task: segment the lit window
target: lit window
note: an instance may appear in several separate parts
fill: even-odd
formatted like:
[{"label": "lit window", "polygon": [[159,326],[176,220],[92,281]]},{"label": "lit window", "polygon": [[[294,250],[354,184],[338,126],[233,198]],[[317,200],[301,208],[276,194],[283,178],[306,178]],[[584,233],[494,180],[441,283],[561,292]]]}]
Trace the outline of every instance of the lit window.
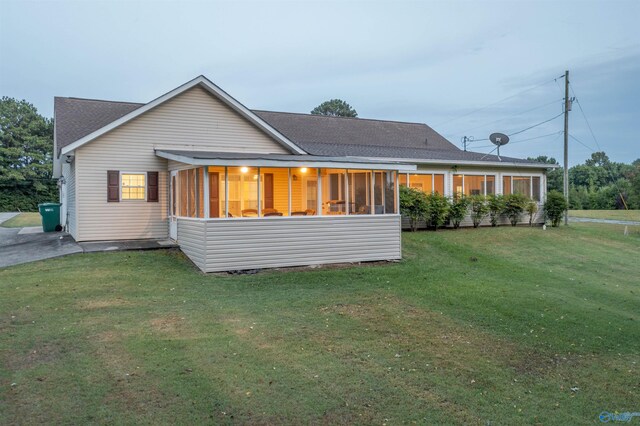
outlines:
[{"label": "lit window", "polygon": [[495,176],[491,175],[453,175],[453,182],[454,196],[462,195],[463,194],[467,196],[480,195],[490,195],[495,193]]},{"label": "lit window", "polygon": [[122,173],[121,176],[122,191],[121,192],[122,196],[122,200],[145,200],[146,176],[145,174],[126,174]]}]

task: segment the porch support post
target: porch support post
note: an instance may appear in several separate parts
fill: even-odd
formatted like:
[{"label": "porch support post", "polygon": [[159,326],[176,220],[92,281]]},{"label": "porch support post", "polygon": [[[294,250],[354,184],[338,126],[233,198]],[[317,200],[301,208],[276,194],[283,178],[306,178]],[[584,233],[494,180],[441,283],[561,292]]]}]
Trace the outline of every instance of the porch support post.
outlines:
[{"label": "porch support post", "polygon": [[224,167],[225,173],[225,204],[224,208],[225,208],[224,215],[225,219],[229,217],[228,207],[229,209],[229,201],[228,180],[228,167],[226,166]]},{"label": "porch support post", "polygon": [[261,177],[260,173],[261,169],[260,167],[257,167],[257,216],[260,217],[262,216],[261,207],[261,195],[262,197],[261,190]]},{"label": "porch support post", "polygon": [[203,188],[204,192],[203,198],[204,206],[204,217],[209,219],[210,215],[210,199],[209,176],[208,167],[204,165],[204,174],[203,172],[204,180]]},{"label": "porch support post", "polygon": [[291,168],[288,168],[288,216],[291,216],[292,208],[292,185],[291,178],[292,180]]},{"label": "porch support post", "polygon": [[317,215],[322,215],[322,189],[321,172],[321,168],[317,168]]},{"label": "porch support post", "polygon": [[375,171],[371,169],[370,174],[371,172],[370,181],[370,214],[375,214]]}]

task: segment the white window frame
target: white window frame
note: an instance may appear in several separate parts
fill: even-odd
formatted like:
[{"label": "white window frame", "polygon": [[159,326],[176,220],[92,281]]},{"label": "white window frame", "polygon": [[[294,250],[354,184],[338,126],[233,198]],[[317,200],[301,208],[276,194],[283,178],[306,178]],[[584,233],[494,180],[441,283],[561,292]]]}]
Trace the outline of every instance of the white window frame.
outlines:
[{"label": "white window frame", "polygon": [[[546,197],[546,191],[542,191],[543,185],[543,175],[537,174],[532,175],[514,174],[506,174],[506,173],[501,176],[502,180],[502,192],[504,195],[504,177],[510,177],[510,194],[514,193],[513,189],[514,177],[525,178],[529,178],[529,187],[531,196],[529,198],[538,203],[542,203],[544,198]],[[533,194],[533,178],[535,177],[539,178],[539,188],[540,200],[533,200],[532,196]]]},{"label": "white window frame", "polygon": [[[147,172],[143,172],[137,171],[133,172],[129,171],[119,171],[119,197],[121,202],[146,202],[148,194],[148,177]],[[123,199],[123,188],[122,175],[144,175],[144,199]],[[130,186],[130,188],[139,188],[139,186]]]},{"label": "white window frame", "polygon": [[410,173],[409,172],[405,173],[396,172],[399,180],[401,174],[406,174],[406,180],[408,187],[411,187],[410,182],[410,175],[431,175],[431,193],[435,193],[435,175],[443,175],[443,192],[443,196],[447,195],[447,177],[448,173],[445,171],[418,171]]}]

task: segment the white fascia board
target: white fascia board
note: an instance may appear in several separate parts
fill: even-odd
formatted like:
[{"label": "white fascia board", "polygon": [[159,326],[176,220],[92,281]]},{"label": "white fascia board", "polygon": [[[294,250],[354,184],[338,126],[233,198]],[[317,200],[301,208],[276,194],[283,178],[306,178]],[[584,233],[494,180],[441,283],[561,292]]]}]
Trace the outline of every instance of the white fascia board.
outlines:
[{"label": "white fascia board", "polygon": [[[499,162],[493,161],[472,161],[466,160],[450,161],[438,160],[418,159],[396,158],[375,158],[377,160],[395,162],[405,162],[419,165],[421,164],[434,165],[447,166],[451,167],[456,166],[486,166],[510,168],[523,168],[546,169],[554,169],[560,167],[560,166],[552,164],[533,163],[523,163],[503,161]],[[367,158],[374,159],[369,157]]]},{"label": "white fascia board", "polygon": [[263,167],[299,167],[322,168],[353,169],[376,170],[387,170],[408,172],[417,170],[417,166],[412,164],[373,163],[351,162],[326,161],[288,160],[263,159],[259,158],[249,159],[200,159],[164,152],[160,152],[156,151],[156,155],[163,158],[187,164],[201,166],[232,166]]},{"label": "white fascia board", "polygon": [[141,115],[174,97],[198,85],[211,93],[256,126],[264,131],[279,143],[292,151],[296,154],[306,154],[306,152],[292,142],[287,138],[265,122],[243,105],[210,81],[205,76],[200,76],[188,82],[152,101],[124,116],[66,146],[61,150],[61,154],[68,154],[83,145]]}]

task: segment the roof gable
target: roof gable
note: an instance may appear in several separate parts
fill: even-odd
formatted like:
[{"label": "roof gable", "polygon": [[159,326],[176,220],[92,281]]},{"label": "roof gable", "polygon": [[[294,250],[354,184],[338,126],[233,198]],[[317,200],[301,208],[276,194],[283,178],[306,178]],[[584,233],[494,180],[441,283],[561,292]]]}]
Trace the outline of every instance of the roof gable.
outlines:
[{"label": "roof gable", "polygon": [[[116,102],[111,111],[100,117],[105,120],[109,117],[117,117],[113,120],[93,130],[102,120],[93,123],[90,115],[83,118],[80,126],[80,117],[84,115],[79,113],[77,121],[71,121],[71,130],[67,129],[67,122],[60,120],[56,110],[56,134],[67,135],[65,140],[66,144],[63,147],[56,137],[56,143],[62,154],[66,154],[91,141],[113,130],[198,85],[213,95],[233,110],[238,113],[273,139],[295,154],[305,154],[303,150],[288,139],[247,108],[203,76],[200,76],[146,104],[129,104]],[[86,133],[78,139],[70,141],[74,135]],[[65,106],[66,102],[60,102],[55,105]],[[73,112],[65,111],[62,115],[73,114]],[[129,112],[125,112],[129,107],[132,108]],[[56,98],[60,99],[74,99],[72,98]],[[120,112],[125,114],[119,116]]]}]

